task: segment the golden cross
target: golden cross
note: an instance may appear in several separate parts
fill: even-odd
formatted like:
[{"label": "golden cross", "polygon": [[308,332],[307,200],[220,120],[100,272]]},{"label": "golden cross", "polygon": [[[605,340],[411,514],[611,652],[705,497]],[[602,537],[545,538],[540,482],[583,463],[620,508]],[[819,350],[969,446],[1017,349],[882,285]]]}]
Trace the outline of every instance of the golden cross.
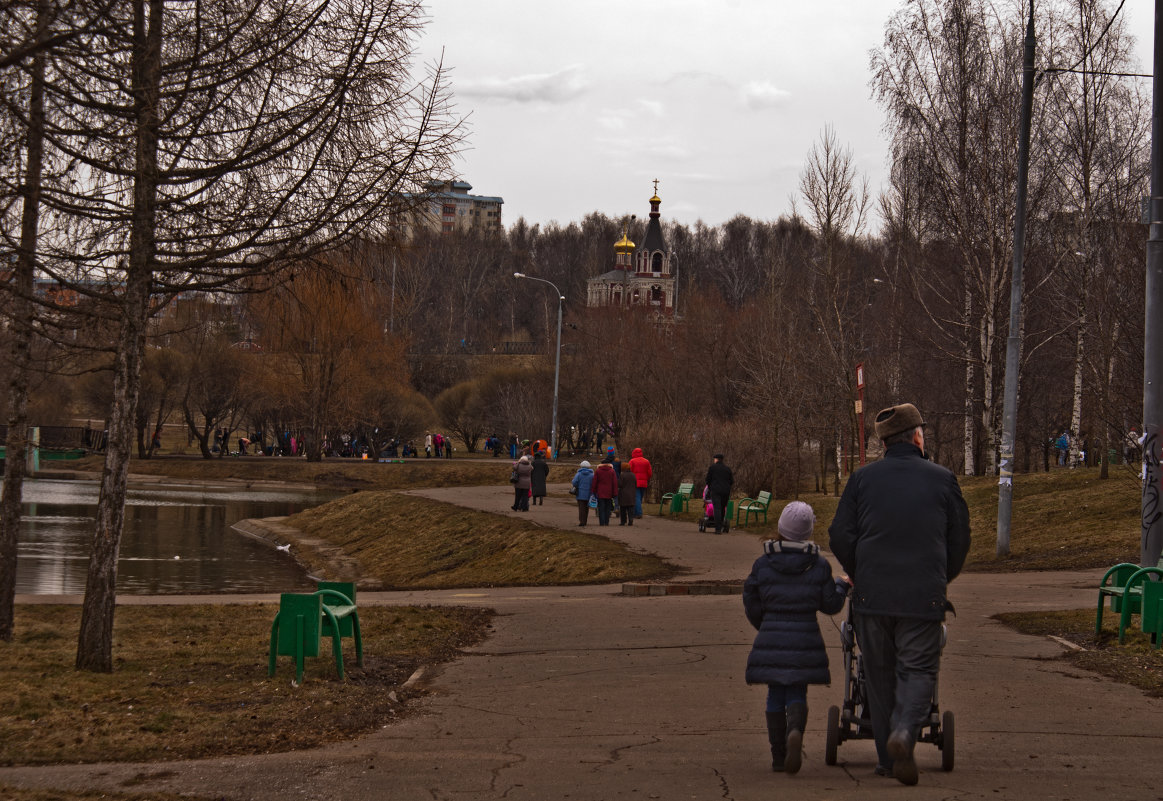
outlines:
[{"label": "golden cross", "polygon": [[657,195],[657,188],[659,181],[659,179],[653,179],[654,189],[654,194]]}]

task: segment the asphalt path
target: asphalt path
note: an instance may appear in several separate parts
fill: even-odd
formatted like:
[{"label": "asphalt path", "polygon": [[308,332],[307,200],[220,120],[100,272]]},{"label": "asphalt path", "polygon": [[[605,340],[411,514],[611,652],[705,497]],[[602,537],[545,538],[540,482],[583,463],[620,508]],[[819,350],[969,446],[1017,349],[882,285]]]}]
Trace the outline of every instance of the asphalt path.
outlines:
[{"label": "asphalt path", "polygon": [[[1163,739],[1159,732],[1163,702],[1055,659],[1067,647],[1050,639],[1020,635],[991,619],[999,611],[1092,607],[1101,571],[963,575],[949,589],[959,614],[950,620],[940,684],[941,709],[954,712],[955,769],[945,773],[940,751],[932,745],[917,745],[920,784],[911,788],[873,774],[875,755],[871,740],[843,742],[836,767],[824,764],[824,722],[827,708],[843,699],[838,619],[821,616],[835,683],[810,688],[804,767],[795,777],[770,772],[763,716],[765,689],[743,683],[745,660],[753,636],[738,595],[626,596],[620,585],[360,594],[360,604],[456,604],[488,607],[497,610],[493,636],[441,670],[424,675],[422,713],[354,741],[301,752],[190,761],[0,769],[0,785],[176,793],[254,801],[400,799],[828,799],[851,798],[984,799],[1156,799],[1163,797],[1154,769]],[[740,580],[760,551],[760,539],[738,528],[723,536],[699,533],[694,525],[648,515],[630,527],[597,527],[591,514],[591,530],[686,567],[678,581]],[[510,511],[511,491],[503,487],[432,489],[414,493],[478,509],[523,517],[550,527],[576,527],[576,504],[558,486],[545,504],[523,514]],[[274,596],[123,598],[123,603],[272,601]]]}]

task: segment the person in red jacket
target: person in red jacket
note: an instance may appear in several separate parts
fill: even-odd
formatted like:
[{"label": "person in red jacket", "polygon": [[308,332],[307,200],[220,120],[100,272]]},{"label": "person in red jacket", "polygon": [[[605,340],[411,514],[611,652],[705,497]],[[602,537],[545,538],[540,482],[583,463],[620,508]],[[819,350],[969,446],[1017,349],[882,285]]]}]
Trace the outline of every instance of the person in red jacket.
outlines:
[{"label": "person in red jacket", "polygon": [[635,448],[632,452],[632,457],[626,465],[636,478],[637,491],[634,510],[634,517],[640,519],[642,515],[642,502],[646,488],[652,475],[652,467],[650,461],[644,458],[642,448]]},{"label": "person in red jacket", "polygon": [[614,501],[618,494],[618,478],[612,465],[608,463],[602,463],[597,466],[594,477],[593,491],[597,498],[597,507],[599,526],[608,526]]}]

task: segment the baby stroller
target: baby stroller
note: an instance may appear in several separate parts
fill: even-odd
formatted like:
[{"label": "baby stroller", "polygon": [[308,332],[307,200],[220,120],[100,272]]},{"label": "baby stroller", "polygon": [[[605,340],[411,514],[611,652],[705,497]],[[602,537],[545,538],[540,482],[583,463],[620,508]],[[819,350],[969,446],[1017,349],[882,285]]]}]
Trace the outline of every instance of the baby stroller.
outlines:
[{"label": "baby stroller", "polygon": [[[858,650],[852,619],[853,613],[849,603],[848,617],[840,627],[845,677],[843,707],[830,706],[827,716],[825,762],[829,765],[836,765],[838,745],[848,739],[873,739],[870,712],[867,705],[863,659]],[[947,772],[954,769],[954,717],[951,711],[940,713],[938,703],[938,687],[935,683],[929,717],[922,725],[917,739],[917,743],[932,743],[942,751],[942,769]],[[946,629],[943,624],[941,638],[942,650],[946,640]]]},{"label": "baby stroller", "polygon": [[[710,498],[708,489],[705,485],[703,491],[704,514],[699,521],[699,532],[705,532],[709,526],[713,530],[715,523],[715,514],[714,505]],[[730,526],[729,518],[724,514],[723,531],[725,533],[729,532]]]}]

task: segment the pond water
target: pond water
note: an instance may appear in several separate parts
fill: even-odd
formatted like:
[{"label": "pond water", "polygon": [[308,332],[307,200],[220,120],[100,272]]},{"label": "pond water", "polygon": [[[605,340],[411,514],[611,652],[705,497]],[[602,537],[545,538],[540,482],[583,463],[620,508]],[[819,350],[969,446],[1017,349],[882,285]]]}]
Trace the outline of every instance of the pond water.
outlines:
[{"label": "pond water", "polygon": [[[335,493],[239,489],[209,489],[181,486],[129,488],[118,568],[117,588],[118,594],[257,593],[297,591],[314,588],[303,570],[285,553],[230,528],[241,519],[288,515],[336,498]],[[23,493],[24,512],[18,549],[16,592],[23,594],[83,594],[93,535],[99,485],[92,481],[26,480]]]}]

